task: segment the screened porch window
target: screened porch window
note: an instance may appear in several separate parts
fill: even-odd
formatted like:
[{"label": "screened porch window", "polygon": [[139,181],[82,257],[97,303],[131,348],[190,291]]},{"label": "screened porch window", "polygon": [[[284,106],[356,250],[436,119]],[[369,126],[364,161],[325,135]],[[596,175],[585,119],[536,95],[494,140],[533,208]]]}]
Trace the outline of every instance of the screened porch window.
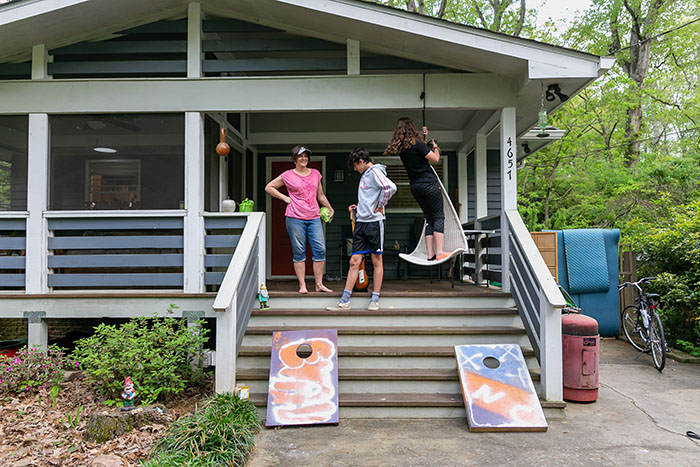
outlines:
[{"label": "screened porch window", "polygon": [[55,115],[50,117],[51,137],[50,170],[50,191],[49,210],[72,210],[181,209],[184,198],[184,114],[127,114],[109,115],[95,114],[91,115]]},{"label": "screened porch window", "polygon": [[27,165],[28,143],[28,116],[0,116],[0,211],[25,211],[27,207]]},{"label": "screened porch window", "polygon": [[[421,212],[421,209],[413,196],[410,189],[410,182],[406,171],[399,157],[377,157],[372,159],[377,163],[386,165],[388,178],[396,184],[397,188],[397,192],[390,200],[387,207],[390,210],[398,212]],[[433,166],[442,182],[447,188],[446,168],[447,160],[447,156],[442,155],[438,164]]]},{"label": "screened porch window", "polygon": [[88,176],[86,197],[91,207],[99,209],[123,209],[138,208],[140,204],[140,160],[88,160],[86,172]]}]

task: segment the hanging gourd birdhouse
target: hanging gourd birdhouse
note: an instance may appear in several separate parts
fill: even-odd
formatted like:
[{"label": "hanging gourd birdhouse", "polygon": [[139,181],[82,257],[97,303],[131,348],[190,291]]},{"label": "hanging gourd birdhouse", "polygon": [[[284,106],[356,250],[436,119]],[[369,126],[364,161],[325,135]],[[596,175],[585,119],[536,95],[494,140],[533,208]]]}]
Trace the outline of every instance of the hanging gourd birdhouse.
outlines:
[{"label": "hanging gourd birdhouse", "polygon": [[221,138],[219,143],[216,147],[216,151],[219,156],[224,157],[228,155],[230,151],[230,147],[225,141],[225,129],[221,127]]}]

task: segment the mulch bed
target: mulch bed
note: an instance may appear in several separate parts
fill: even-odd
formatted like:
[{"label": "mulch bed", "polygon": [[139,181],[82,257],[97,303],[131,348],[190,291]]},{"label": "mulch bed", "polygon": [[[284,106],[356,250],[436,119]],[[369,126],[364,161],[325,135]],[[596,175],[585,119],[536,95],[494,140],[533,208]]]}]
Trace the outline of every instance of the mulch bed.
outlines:
[{"label": "mulch bed", "polygon": [[[14,467],[31,466],[90,466],[95,458],[102,455],[117,455],[125,465],[138,465],[139,461],[147,459],[152,448],[163,435],[167,425],[181,416],[192,412],[196,404],[212,393],[212,383],[203,387],[187,391],[156,405],[163,409],[162,419],[155,423],[134,430],[102,444],[86,441],[83,436],[91,413],[105,410],[104,398],[78,374],[75,378],[59,385],[61,389],[53,407],[48,390],[33,394],[0,394],[0,465],[10,465]],[[65,417],[66,413],[74,418],[80,404],[83,408],[77,423],[72,427]]]}]

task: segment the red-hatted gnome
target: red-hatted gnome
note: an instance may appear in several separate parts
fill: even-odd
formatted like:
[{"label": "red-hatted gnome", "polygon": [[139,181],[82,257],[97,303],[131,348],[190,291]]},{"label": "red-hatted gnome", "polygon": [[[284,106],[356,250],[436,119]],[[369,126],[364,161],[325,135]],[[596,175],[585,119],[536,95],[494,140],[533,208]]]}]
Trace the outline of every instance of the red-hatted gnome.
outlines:
[{"label": "red-hatted gnome", "polygon": [[131,377],[127,376],[124,383],[124,388],[121,397],[124,401],[124,405],[122,410],[130,410],[134,408],[134,401],[136,394],[133,383],[130,378]]}]

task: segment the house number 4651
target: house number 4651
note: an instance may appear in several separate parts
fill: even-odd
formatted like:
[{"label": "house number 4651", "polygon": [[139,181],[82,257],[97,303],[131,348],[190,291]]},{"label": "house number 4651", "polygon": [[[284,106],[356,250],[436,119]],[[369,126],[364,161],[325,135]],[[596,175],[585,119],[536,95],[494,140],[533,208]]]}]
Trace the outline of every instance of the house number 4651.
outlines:
[{"label": "house number 4651", "polygon": [[511,137],[508,137],[507,142],[507,169],[508,180],[512,180],[512,175],[514,164],[514,157],[512,139]]}]

